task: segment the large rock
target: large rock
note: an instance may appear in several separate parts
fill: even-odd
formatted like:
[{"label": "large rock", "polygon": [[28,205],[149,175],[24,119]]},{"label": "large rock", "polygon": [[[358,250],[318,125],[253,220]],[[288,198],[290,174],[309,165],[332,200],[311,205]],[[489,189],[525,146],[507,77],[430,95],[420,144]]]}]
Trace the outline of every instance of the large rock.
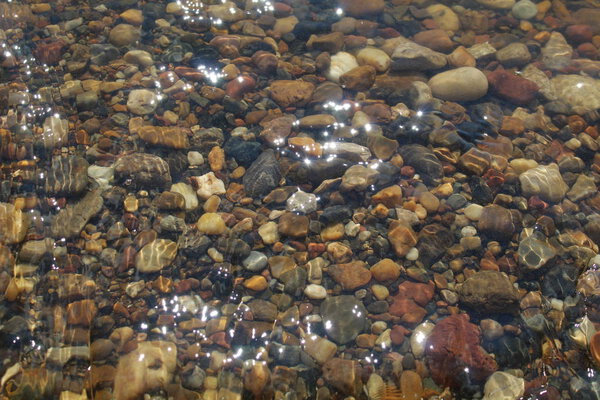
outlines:
[{"label": "large rock", "polygon": [[342,295],[328,298],[324,300],[320,307],[320,311],[326,331],[328,337],[340,345],[348,343],[355,339],[366,327],[367,323],[367,311],[362,303],[356,297],[348,295]]},{"label": "large rock", "polygon": [[462,67],[440,73],[434,76],[429,80],[428,84],[434,96],[443,100],[454,101],[471,101],[476,100],[482,97],[487,93],[488,87],[488,81],[485,75],[479,69],[472,67]]},{"label": "large rock", "polygon": [[460,300],[466,306],[478,312],[485,313],[510,313],[516,311],[518,307],[518,293],[507,276],[506,274],[496,271],[490,271],[484,270],[477,273],[465,281],[459,290]]},{"label": "large rock", "polygon": [[246,172],[243,178],[243,182],[246,194],[254,198],[266,195],[267,194],[278,186],[281,178],[281,173],[278,162],[275,157],[275,152],[271,149],[267,149],[253,162]]},{"label": "large rock", "polygon": [[279,80],[272,83],[270,87],[270,92],[272,99],[282,107],[299,106],[304,106],[310,99],[315,88],[314,84],[306,81],[298,80]]},{"label": "large rock", "polygon": [[569,105],[574,113],[582,114],[600,108],[600,80],[588,76],[576,75],[566,75],[560,74],[550,80],[554,96]]},{"label": "large rock", "polygon": [[138,271],[142,273],[148,273],[157,272],[166,266],[170,265],[177,255],[177,243],[166,239],[156,239],[146,245],[136,254],[135,265]]},{"label": "large rock", "polygon": [[166,389],[167,385],[171,383],[176,368],[177,360],[177,347],[174,343],[163,341],[138,342],[136,349],[120,357],[115,376],[114,387],[114,396],[115,400],[135,400],[143,397],[145,394],[158,389]]},{"label": "large rock", "polygon": [[155,155],[144,153],[136,153],[124,156],[117,160],[114,165],[115,169],[115,178],[120,182],[138,189],[153,187],[160,188],[167,188],[171,183],[171,179],[169,166],[165,160]]},{"label": "large rock", "polygon": [[569,188],[562,178],[557,164],[553,164],[547,165],[541,165],[535,168],[530,169],[520,175],[519,178],[523,195],[527,197],[532,196],[538,196],[543,200],[551,202],[559,202],[564,198]]},{"label": "large rock", "polygon": [[405,164],[412,166],[421,177],[426,184],[434,184],[439,183],[443,175],[442,165],[433,152],[429,148],[416,144],[401,146],[399,152],[403,159]]},{"label": "large rock", "polygon": [[59,212],[52,223],[51,231],[53,238],[64,238],[69,239],[78,236],[90,219],[102,209],[103,201],[99,190],[95,190],[88,193],[80,200],[74,204],[70,204]]}]

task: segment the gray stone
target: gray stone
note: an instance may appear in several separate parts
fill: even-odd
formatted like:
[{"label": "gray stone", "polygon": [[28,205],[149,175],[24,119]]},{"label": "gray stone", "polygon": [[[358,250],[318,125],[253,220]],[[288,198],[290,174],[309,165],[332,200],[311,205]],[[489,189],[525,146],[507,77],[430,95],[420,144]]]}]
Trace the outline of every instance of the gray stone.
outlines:
[{"label": "gray stone", "polygon": [[573,201],[578,201],[597,193],[597,189],[596,184],[594,178],[582,174],[578,176],[578,177],[575,183],[572,187],[567,194],[568,198]]},{"label": "gray stone", "polygon": [[446,56],[442,53],[437,52],[426,47],[417,44],[413,42],[408,41],[397,45],[391,56],[392,60],[391,69],[398,71],[431,70],[442,68],[447,64]]},{"label": "gray stone", "polygon": [[513,6],[511,11],[515,18],[520,19],[527,20],[532,18],[536,16],[537,12],[537,8],[535,3],[534,3],[529,0],[520,0]]},{"label": "gray stone", "polygon": [[532,196],[539,196],[542,200],[552,202],[558,202],[562,200],[567,192],[568,188],[561,175],[557,164],[551,164],[549,165],[541,165],[535,168],[530,169],[519,176],[523,195],[527,197]]},{"label": "gray stone", "polygon": [[326,298],[320,306],[320,312],[327,335],[331,339],[338,344],[342,345],[353,341],[367,326],[367,311],[362,303],[353,296],[345,295]]},{"label": "gray stone", "polygon": [[537,270],[543,266],[556,255],[556,250],[548,244],[547,240],[533,236],[529,236],[520,241],[518,249],[518,259],[520,264],[530,270]]},{"label": "gray stone", "polygon": [[558,75],[550,80],[557,98],[569,105],[574,113],[583,114],[600,108],[600,81],[591,77],[580,75]]},{"label": "gray stone", "polygon": [[405,165],[412,166],[421,177],[426,184],[438,184],[443,176],[442,164],[429,148],[416,144],[411,145],[400,146],[399,152],[403,159]]},{"label": "gray stone", "polygon": [[567,42],[563,35],[556,31],[551,33],[550,38],[542,50],[541,60],[549,69],[558,70],[565,68],[571,63],[571,58],[573,54],[573,49]]},{"label": "gray stone", "polygon": [[496,53],[496,57],[498,61],[506,67],[510,68],[513,67],[520,67],[528,63],[531,59],[531,55],[527,47],[524,43],[515,42],[501,49]]},{"label": "gray stone", "polygon": [[263,270],[267,265],[268,260],[266,255],[264,253],[257,251],[251,251],[249,255],[242,262],[243,266],[248,270],[255,272]]},{"label": "gray stone", "polygon": [[317,196],[311,193],[307,193],[300,190],[298,190],[291,195],[287,200],[286,207],[288,211],[297,212],[307,214],[309,214],[317,210]]},{"label": "gray stone", "polygon": [[254,198],[257,198],[265,195],[278,186],[282,175],[277,161],[275,157],[275,152],[271,149],[267,149],[253,162],[246,172],[243,178],[243,182],[246,194]]},{"label": "gray stone", "polygon": [[78,236],[89,220],[101,210],[103,205],[103,201],[99,190],[95,190],[88,193],[80,200],[76,203],[70,204],[64,209],[60,211],[53,221],[51,228],[51,233],[54,238],[62,238],[69,239]]}]

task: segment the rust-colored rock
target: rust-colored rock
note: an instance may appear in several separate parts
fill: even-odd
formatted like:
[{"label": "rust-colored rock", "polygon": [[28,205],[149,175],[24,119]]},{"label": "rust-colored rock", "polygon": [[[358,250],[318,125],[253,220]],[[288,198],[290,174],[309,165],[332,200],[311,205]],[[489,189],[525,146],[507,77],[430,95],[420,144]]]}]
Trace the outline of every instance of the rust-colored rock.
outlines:
[{"label": "rust-colored rock", "polygon": [[475,382],[482,382],[498,368],[496,362],[480,347],[480,329],[475,325],[470,323],[466,314],[452,315],[437,323],[428,339],[425,352],[431,376],[438,385],[459,388],[463,383],[465,368],[469,369],[468,378]]},{"label": "rust-colored rock", "polygon": [[270,92],[272,99],[282,107],[299,106],[304,106],[310,99],[315,88],[314,84],[306,81],[298,80],[281,80],[279,81],[274,81],[270,87]]},{"label": "rust-colored rock", "polygon": [[376,72],[375,68],[369,65],[361,65],[363,66],[356,67],[340,76],[339,81],[342,87],[350,90],[363,91],[368,90],[373,84],[375,82]]},{"label": "rust-colored rock", "polygon": [[496,95],[517,105],[527,105],[534,100],[539,90],[538,85],[534,82],[517,75],[511,72],[502,69],[498,69],[488,74],[487,78],[492,90]]},{"label": "rust-colored rock", "polygon": [[345,264],[337,264],[329,267],[328,273],[335,281],[341,285],[344,290],[353,290],[365,285],[368,284],[371,279],[372,274],[365,266],[366,264],[362,261],[353,261]]},{"label": "rust-colored rock", "polygon": [[143,141],[151,145],[167,147],[177,149],[184,149],[189,147],[188,137],[186,130],[180,127],[166,127],[144,126],[139,128],[138,134]]}]

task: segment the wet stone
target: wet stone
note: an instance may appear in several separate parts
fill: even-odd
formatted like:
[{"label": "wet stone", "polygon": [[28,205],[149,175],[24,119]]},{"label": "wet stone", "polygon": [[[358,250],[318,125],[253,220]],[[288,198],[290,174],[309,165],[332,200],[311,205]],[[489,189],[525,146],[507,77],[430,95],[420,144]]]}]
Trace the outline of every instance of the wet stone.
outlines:
[{"label": "wet stone", "polygon": [[295,238],[304,237],[308,234],[309,222],[308,217],[300,215],[290,212],[286,212],[279,218],[278,225],[278,232],[283,235],[293,237]]},{"label": "wet stone", "polygon": [[519,262],[521,264],[529,270],[537,270],[543,266],[556,255],[556,250],[545,240],[537,238],[533,236],[530,236],[520,241],[518,250]]},{"label": "wet stone", "polygon": [[171,179],[169,165],[161,158],[152,154],[142,153],[134,153],[136,154],[126,155],[118,159],[114,165],[115,169],[115,178],[119,181],[136,188],[155,187],[161,188],[171,184]]},{"label": "wet stone", "polygon": [[103,201],[98,190],[88,192],[85,196],[75,203],[70,204],[59,212],[52,222],[51,231],[54,238],[71,238],[78,236],[90,219],[102,209]]},{"label": "wet stone", "polygon": [[507,209],[498,205],[490,205],[483,208],[478,218],[478,230],[490,237],[496,240],[510,240],[516,229],[513,219],[512,213]]},{"label": "wet stone", "polygon": [[405,165],[410,165],[421,175],[424,182],[429,184],[439,182],[443,175],[443,172],[441,163],[432,151],[426,147],[422,146],[422,145],[413,144],[399,147],[399,153],[404,160]]},{"label": "wet stone", "polygon": [[362,303],[353,296],[344,295],[326,298],[320,306],[320,313],[325,325],[327,336],[338,344],[345,344],[353,340],[365,329],[367,321],[367,312]]},{"label": "wet stone", "polygon": [[353,290],[365,285],[371,280],[371,272],[366,268],[366,264],[361,261],[353,261],[353,262],[342,264],[336,264],[328,268],[328,273],[335,281],[341,285],[343,290]]},{"label": "wet stone", "polygon": [[245,190],[248,195],[256,198],[265,195],[272,190],[277,187],[281,178],[281,173],[273,150],[267,149],[255,160],[245,173],[243,180]]},{"label": "wet stone", "polygon": [[476,100],[482,97],[487,93],[488,87],[488,81],[484,74],[476,68],[468,67],[459,68],[443,72],[433,76],[429,81],[428,84],[431,89],[433,96],[443,100],[456,101],[469,101]]},{"label": "wet stone", "polygon": [[288,211],[309,214],[317,210],[317,196],[311,193],[307,193],[300,191],[295,192],[287,199],[286,203],[286,207]]},{"label": "wet stone", "polygon": [[558,202],[563,199],[567,192],[568,188],[561,175],[557,164],[552,164],[548,165],[541,165],[535,168],[530,169],[520,175],[519,178],[524,196],[538,196],[545,201]]},{"label": "wet stone", "polygon": [[177,253],[177,245],[175,242],[165,239],[157,239],[142,247],[136,256],[135,265],[137,270],[142,273],[151,273],[159,271],[172,263]]},{"label": "wet stone", "polygon": [[391,55],[392,62],[391,69],[396,71],[433,70],[444,67],[447,63],[445,55],[410,41],[407,41],[395,47]]},{"label": "wet stone", "polygon": [[127,107],[132,114],[140,115],[144,115],[153,113],[156,109],[159,101],[157,96],[153,91],[145,89],[135,89],[130,92],[128,98],[127,103]]},{"label": "wet stone", "polygon": [[518,294],[511,282],[505,274],[497,271],[480,271],[465,281],[460,288],[459,293],[460,301],[468,307],[475,311],[483,313],[511,313],[516,311],[518,306]]},{"label": "wet stone", "polygon": [[52,166],[46,178],[45,189],[49,194],[59,195],[72,195],[81,193],[87,187],[88,181],[88,170],[89,164],[84,158],[76,156],[71,156],[64,158],[55,156],[52,160]]}]

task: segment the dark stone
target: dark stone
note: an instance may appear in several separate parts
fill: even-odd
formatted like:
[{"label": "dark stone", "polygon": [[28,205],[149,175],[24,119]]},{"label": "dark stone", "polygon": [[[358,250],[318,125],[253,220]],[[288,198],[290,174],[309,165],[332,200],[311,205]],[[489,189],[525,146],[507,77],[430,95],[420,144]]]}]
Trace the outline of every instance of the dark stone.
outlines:
[{"label": "dark stone", "polygon": [[448,229],[438,224],[433,224],[426,226],[419,232],[418,239],[417,248],[419,251],[419,258],[425,265],[429,266],[437,261],[445,254],[446,250],[454,244],[454,236]]},{"label": "dark stone", "polygon": [[241,239],[229,238],[221,238],[216,242],[216,247],[224,256],[233,260],[241,260],[249,255],[251,250],[249,245]]},{"label": "dark stone", "polygon": [[459,293],[460,300],[464,305],[477,312],[484,313],[515,313],[518,309],[518,293],[507,275],[501,272],[484,270],[476,273],[465,281],[460,288]]},{"label": "dark stone", "polygon": [[353,296],[347,295],[330,297],[321,302],[320,311],[326,330],[328,337],[340,345],[348,343],[355,339],[366,328],[367,322],[367,311],[362,303]]},{"label": "dark stone", "polygon": [[227,157],[234,158],[238,164],[247,167],[261,155],[261,146],[259,142],[251,141],[246,141],[239,137],[235,136],[229,139],[224,146],[224,150]]},{"label": "dark stone", "polygon": [[349,206],[339,205],[327,207],[323,210],[323,213],[319,216],[319,220],[325,224],[329,224],[338,222],[342,222],[349,219],[352,215],[352,211]]},{"label": "dark stone", "polygon": [[253,162],[246,172],[243,178],[243,183],[245,188],[246,194],[254,198],[264,196],[277,187],[281,178],[281,172],[277,161],[275,157],[275,152],[271,149],[267,149]]},{"label": "dark stone", "polygon": [[166,161],[159,157],[151,154],[143,153],[136,153],[121,157],[114,165],[115,169],[115,179],[126,186],[140,189],[147,188],[165,188],[171,184],[171,179],[169,166]]},{"label": "dark stone", "polygon": [[424,182],[428,184],[438,184],[443,176],[442,164],[441,163],[430,149],[421,145],[415,144],[400,146],[399,152],[403,159],[405,165],[409,165],[413,167],[418,174],[420,174]]},{"label": "dark stone", "polygon": [[563,299],[568,296],[573,296],[575,293],[578,275],[579,275],[579,271],[576,266],[569,264],[557,264],[549,269],[542,279],[542,294],[550,298],[554,298]]}]

